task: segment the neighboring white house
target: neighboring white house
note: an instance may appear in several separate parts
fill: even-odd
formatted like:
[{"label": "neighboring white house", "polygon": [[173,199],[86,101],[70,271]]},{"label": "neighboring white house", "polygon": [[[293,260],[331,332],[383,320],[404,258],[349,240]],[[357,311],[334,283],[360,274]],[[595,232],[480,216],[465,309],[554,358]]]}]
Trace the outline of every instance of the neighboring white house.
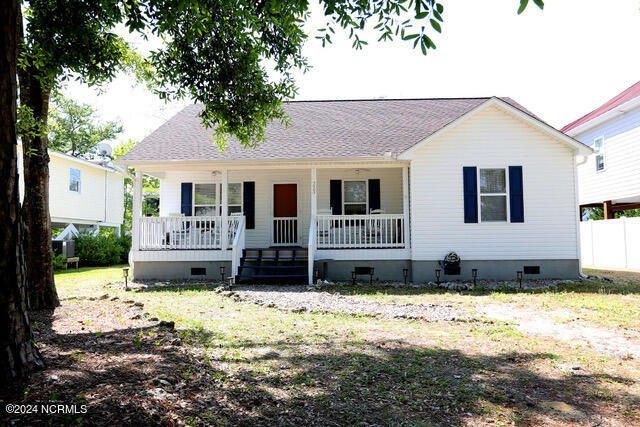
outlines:
[{"label": "neighboring white house", "polygon": [[[118,233],[123,220],[124,208],[124,182],[125,174],[122,169],[112,164],[91,161],[70,156],[53,150],[49,150],[50,161],[49,166],[50,177],[49,181],[50,211],[52,227],[61,228],[77,229],[91,227],[111,227],[116,228]],[[24,187],[22,157],[22,149],[19,145],[19,159],[20,189],[21,199],[24,192]]]},{"label": "neighboring white house", "polygon": [[580,224],[582,263],[585,267],[630,270],[640,270],[640,218],[614,218],[616,211],[624,215],[625,210],[640,208],[640,83],[639,81],[594,110],[564,127],[561,131],[594,148],[595,152],[583,163],[578,166],[579,188],[579,202],[581,209],[593,207],[603,207],[605,221],[585,221]]},{"label": "neighboring white house", "polygon": [[614,217],[614,213],[630,209],[640,208],[640,82],[638,82],[593,111],[565,126],[561,131],[593,148],[595,153],[577,168],[580,186],[579,201],[581,208],[596,207],[604,207],[606,220]]},{"label": "neighboring white house", "polygon": [[[136,278],[230,277],[257,280],[291,275],[311,281],[315,275],[332,279],[351,279],[355,267],[375,267],[374,278],[397,281],[405,274],[416,283],[434,279],[437,269],[444,279],[470,278],[474,268],[480,278],[512,279],[519,270],[526,277],[576,278],[579,274],[579,254],[576,164],[578,158],[592,153],[589,148],[537,119],[512,100],[496,98],[463,98],[457,99],[360,100],[348,101],[305,101],[285,103],[285,109],[292,122],[288,128],[274,122],[267,127],[266,140],[254,148],[244,148],[232,139],[224,152],[213,145],[212,131],[203,128],[198,117],[201,106],[187,107],[138,144],[120,162],[135,169],[133,242],[131,260]],[[141,217],[143,173],[160,178],[160,218]],[[446,276],[441,261],[452,250],[461,258],[460,273]]]}]

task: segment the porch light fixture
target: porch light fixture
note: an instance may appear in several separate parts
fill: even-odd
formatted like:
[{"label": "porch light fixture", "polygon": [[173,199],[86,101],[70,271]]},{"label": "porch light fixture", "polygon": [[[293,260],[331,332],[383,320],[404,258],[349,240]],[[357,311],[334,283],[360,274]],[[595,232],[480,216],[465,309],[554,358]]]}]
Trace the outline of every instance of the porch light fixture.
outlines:
[{"label": "porch light fixture", "polygon": [[408,268],[403,268],[402,270],[404,279],[404,283],[405,285],[407,284],[408,272]]},{"label": "porch light fixture", "polygon": [[472,269],[473,285],[476,286],[476,282],[478,271],[478,269],[474,269],[476,268]]},{"label": "porch light fixture", "polygon": [[439,286],[440,282],[441,269],[435,269],[436,282]]},{"label": "porch light fixture", "polygon": [[356,272],[354,271],[353,270],[351,274],[352,278],[352,285],[355,285],[356,283]]},{"label": "porch light fixture", "polygon": [[221,282],[223,282],[224,284],[225,270],[225,266],[223,265],[222,264],[219,268],[219,270],[221,278]]},{"label": "porch light fixture", "polygon": [[128,290],[128,277],[129,269],[130,268],[126,267],[124,268],[123,269],[123,274],[125,285],[125,290]]},{"label": "porch light fixture", "polygon": [[522,286],[523,272],[521,271],[517,271],[517,279],[519,283],[519,287],[521,291],[522,290]]}]

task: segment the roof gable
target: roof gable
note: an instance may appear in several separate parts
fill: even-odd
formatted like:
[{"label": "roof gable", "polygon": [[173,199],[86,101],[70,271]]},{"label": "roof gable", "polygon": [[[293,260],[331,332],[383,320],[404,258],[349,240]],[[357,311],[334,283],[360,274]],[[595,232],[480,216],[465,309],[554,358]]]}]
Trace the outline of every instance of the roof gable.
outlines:
[{"label": "roof gable", "polygon": [[408,149],[399,156],[400,159],[410,159],[412,154],[417,148],[439,136],[451,130],[470,119],[485,109],[495,106],[508,112],[551,137],[583,155],[587,155],[592,153],[592,149],[580,142],[556,129],[524,109],[500,98],[494,97],[478,106],[424,139]]}]

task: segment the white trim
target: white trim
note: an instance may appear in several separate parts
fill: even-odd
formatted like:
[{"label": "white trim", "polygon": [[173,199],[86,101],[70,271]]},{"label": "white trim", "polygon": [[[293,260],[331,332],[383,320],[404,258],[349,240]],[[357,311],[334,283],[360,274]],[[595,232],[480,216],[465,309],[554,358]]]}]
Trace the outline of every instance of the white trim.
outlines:
[{"label": "white trim", "polygon": [[581,154],[587,155],[593,152],[591,148],[561,132],[547,124],[539,120],[498,98],[493,97],[449,123],[432,134],[398,155],[398,160],[410,160],[413,154],[419,147],[444,134],[488,108],[495,106],[500,108],[515,115],[519,118],[538,129],[549,136],[563,143],[571,148]]},{"label": "white trim", "polygon": [[[566,134],[573,137],[587,131],[592,128],[604,123],[618,116],[626,113],[640,106],[640,96],[630,100],[625,103],[614,108],[602,114],[567,131]],[[578,120],[590,114],[595,110],[592,111],[582,116]]]}]

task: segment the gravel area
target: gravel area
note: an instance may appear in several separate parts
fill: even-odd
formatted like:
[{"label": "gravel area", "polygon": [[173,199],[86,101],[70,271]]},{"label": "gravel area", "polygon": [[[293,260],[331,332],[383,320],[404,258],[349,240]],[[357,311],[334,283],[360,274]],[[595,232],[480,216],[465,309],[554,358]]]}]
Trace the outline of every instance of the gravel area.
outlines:
[{"label": "gravel area", "polygon": [[477,320],[468,312],[462,308],[451,305],[423,304],[387,304],[356,297],[330,293],[324,291],[308,290],[304,287],[298,286],[261,286],[235,286],[232,291],[223,291],[221,294],[239,301],[250,302],[258,305],[296,312],[310,312],[341,313],[353,315],[363,315],[384,318],[413,319],[432,322],[441,321],[472,321]]}]

